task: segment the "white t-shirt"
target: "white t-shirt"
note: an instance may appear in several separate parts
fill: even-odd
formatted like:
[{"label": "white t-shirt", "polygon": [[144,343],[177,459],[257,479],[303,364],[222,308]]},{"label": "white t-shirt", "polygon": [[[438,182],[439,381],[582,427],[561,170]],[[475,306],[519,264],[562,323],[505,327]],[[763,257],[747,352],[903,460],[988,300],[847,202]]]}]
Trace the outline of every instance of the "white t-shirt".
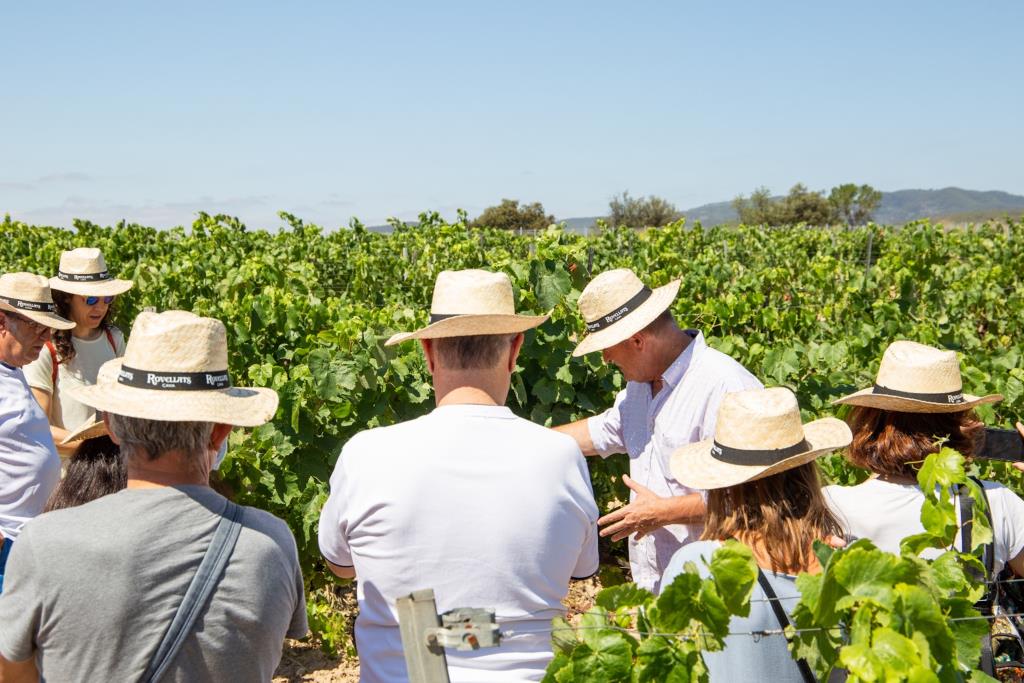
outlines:
[{"label": "white t-shirt", "polygon": [[[630,382],[617,396],[613,407],[587,420],[588,430],[596,450],[602,456],[624,452],[630,455],[630,478],[663,497],[688,495],[696,491],[678,483],[671,474],[669,465],[672,453],[680,446],[713,437],[720,403],[725,394],[735,391],[762,388],[762,383],[734,359],[707,346],[702,333],[696,330],[686,330],[694,339],[662,375],[665,387],[652,397],[650,383]],[[703,523],[670,525],[656,530],[637,541],[634,534],[629,537],[629,556],[633,580],[640,586],[657,593],[664,570],[671,558],[684,543],[698,539],[703,529]]]},{"label": "white t-shirt", "polygon": [[111,334],[115,343],[113,349],[104,331],[92,341],[71,337],[76,354],[70,361],[58,363],[58,391],[53,392],[52,373],[52,355],[45,347],[37,359],[24,368],[29,386],[52,394],[51,414],[54,426],[74,430],[86,422],[97,411],[74,399],[70,394],[72,387],[95,384],[100,366],[106,362],[123,355],[125,346],[123,334],[117,328],[111,327]]},{"label": "white t-shirt", "polygon": [[[826,499],[846,532],[852,537],[869,539],[880,549],[894,553],[900,553],[900,543],[904,538],[925,531],[919,519],[924,496],[917,484],[903,484],[872,478],[858,485],[848,487],[833,485],[824,488]],[[985,481],[984,486],[992,517],[994,542],[994,569],[997,574],[1007,561],[1014,558],[1024,550],[1024,500],[1001,484]],[[942,551],[938,549],[928,549],[921,554],[926,559],[937,557]],[[959,534],[955,543],[958,550],[961,546]],[[959,506],[955,507],[959,519]]]},{"label": "white t-shirt", "polygon": [[0,363],[0,533],[6,538],[16,540],[24,523],[41,513],[48,498],[59,481],[61,467],[45,414],[31,393],[22,370]]},{"label": "white t-shirt", "polygon": [[[318,528],[321,553],[333,564],[356,567],[359,614],[356,623],[356,640],[361,662],[361,681],[373,683],[408,681],[394,600],[420,589],[433,588],[439,613],[458,607],[493,608],[504,631],[549,631],[551,618],[565,613],[561,603],[572,577],[583,578],[598,571],[596,507],[585,460],[573,439],[520,418],[504,406],[448,405],[417,419],[356,434],[344,447],[330,481],[330,496],[322,511]],[[503,640],[500,647],[469,652],[446,650],[451,680],[471,682],[540,680],[552,656],[549,633],[524,634]]]}]

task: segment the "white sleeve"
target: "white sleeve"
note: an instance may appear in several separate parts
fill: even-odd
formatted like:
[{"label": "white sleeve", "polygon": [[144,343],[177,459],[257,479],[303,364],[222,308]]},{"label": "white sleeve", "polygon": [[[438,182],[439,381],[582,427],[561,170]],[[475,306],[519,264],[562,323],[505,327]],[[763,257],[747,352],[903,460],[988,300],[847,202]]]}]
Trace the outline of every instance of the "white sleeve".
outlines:
[{"label": "white sleeve", "polygon": [[352,567],[353,563],[348,542],[347,496],[346,494],[345,451],[344,447],[330,479],[330,494],[321,512],[318,527],[318,540],[321,554],[333,564],[345,567]]},{"label": "white sleeve", "polygon": [[1000,519],[996,519],[996,506],[992,505],[994,533],[996,540],[995,547],[997,568],[1024,552],[1024,501],[1010,489],[998,484],[989,490],[986,482],[986,492],[991,501],[997,494],[1001,503],[1001,510]]},{"label": "white sleeve", "polygon": [[626,452],[622,428],[620,406],[626,395],[626,389],[622,389],[618,394],[612,407],[600,414],[587,418],[587,425],[591,440],[597,453],[603,457],[607,457],[613,454]]},{"label": "white sleeve", "polygon": [[42,390],[52,395],[53,391],[53,362],[49,347],[44,345],[37,359],[28,364],[23,367],[24,374],[27,382],[30,387]]},{"label": "white sleeve", "polygon": [[576,472],[570,474],[571,478],[580,482],[577,486],[573,487],[576,494],[577,503],[583,511],[586,519],[587,529],[581,549],[571,576],[575,579],[587,578],[595,574],[599,569],[598,536],[597,521],[599,514],[592,487],[589,474],[589,469],[582,454],[578,452],[576,460]]}]

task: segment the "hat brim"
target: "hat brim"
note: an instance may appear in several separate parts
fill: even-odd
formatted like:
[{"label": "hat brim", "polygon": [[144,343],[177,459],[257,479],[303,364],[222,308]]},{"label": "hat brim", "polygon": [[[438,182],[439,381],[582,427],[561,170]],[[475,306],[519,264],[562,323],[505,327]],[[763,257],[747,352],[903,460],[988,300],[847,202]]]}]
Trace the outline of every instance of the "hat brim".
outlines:
[{"label": "hat brim", "polygon": [[842,404],[875,408],[897,412],[920,413],[950,413],[966,411],[980,405],[995,403],[1003,400],[1003,395],[995,394],[979,397],[963,393],[964,402],[958,403],[942,403],[875,393],[873,386],[832,401],[833,404]]},{"label": "hat brim", "polygon": [[671,475],[681,484],[692,489],[708,490],[724,488],[764,478],[803,465],[831,452],[844,448],[850,444],[852,436],[849,426],[837,418],[827,417],[805,424],[802,429],[809,449],[767,466],[757,465],[739,465],[725,462],[712,457],[713,440],[709,439],[680,447],[673,452],[670,462]]},{"label": "hat brim", "polygon": [[46,312],[24,310],[14,307],[0,301],[0,310],[2,310],[16,313],[33,321],[51,328],[61,330],[68,330],[72,329],[77,325],[72,321],[68,320],[54,313]]},{"label": "hat brim", "polygon": [[644,303],[608,327],[588,335],[578,344],[572,353],[573,358],[614,346],[645,328],[670,306],[676,297],[682,281],[678,279],[653,290],[650,296]]},{"label": "hat brim", "polygon": [[551,314],[539,316],[530,316],[499,314],[467,314],[448,317],[415,331],[394,334],[385,342],[385,346],[391,346],[412,339],[427,339],[482,335],[516,334],[538,326],[547,320]]},{"label": "hat brim", "polygon": [[95,414],[73,431],[59,443],[63,446],[77,440],[83,440],[103,436],[109,434],[105,422],[101,419],[97,420]]},{"label": "hat brim", "polygon": [[139,388],[121,384],[116,381],[123,360],[119,358],[106,362],[100,369],[97,384],[71,388],[70,393],[76,400],[100,411],[129,417],[161,421],[184,421],[211,422],[246,427],[258,426],[272,420],[278,405],[278,395],[273,389],[232,387],[227,389],[195,391],[175,391]]},{"label": "hat brim", "polygon": [[88,282],[75,282],[61,279],[53,276],[49,281],[51,290],[55,290],[85,296],[114,296],[122,294],[134,286],[134,281],[117,279]]}]

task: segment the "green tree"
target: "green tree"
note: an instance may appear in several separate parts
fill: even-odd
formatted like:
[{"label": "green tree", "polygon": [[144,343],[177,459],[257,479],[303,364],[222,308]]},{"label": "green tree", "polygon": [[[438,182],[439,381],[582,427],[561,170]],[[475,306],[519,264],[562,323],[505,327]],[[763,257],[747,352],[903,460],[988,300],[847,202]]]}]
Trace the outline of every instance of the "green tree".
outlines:
[{"label": "green tree", "polygon": [[652,227],[661,227],[678,219],[681,215],[674,205],[663,198],[652,195],[644,197],[632,197],[625,191],[620,195],[613,196],[609,203],[609,212],[608,223],[612,228],[621,226],[637,228]]},{"label": "green tree", "polygon": [[787,196],[773,199],[768,188],[762,186],[754,191],[749,199],[741,195],[732,202],[742,223],[750,225],[766,225],[770,226],[791,225],[802,223],[810,225],[830,225],[834,219],[834,213],[831,205],[822,192],[812,192],[800,182],[791,188]]},{"label": "green tree", "polygon": [[773,199],[768,187],[762,186],[753,191],[748,199],[741,195],[737,196],[732,202],[741,223],[748,225],[776,225],[781,224],[780,217],[780,208],[778,200]]},{"label": "green tree", "polygon": [[486,208],[480,215],[470,223],[470,227],[484,227],[508,230],[543,230],[549,225],[555,222],[554,216],[545,214],[544,208],[540,202],[520,205],[519,200],[503,199],[499,205]]},{"label": "green tree", "polygon": [[853,183],[847,183],[832,188],[828,200],[837,219],[842,221],[848,226],[852,227],[867,223],[882,200],[882,193],[867,184],[858,186]]}]

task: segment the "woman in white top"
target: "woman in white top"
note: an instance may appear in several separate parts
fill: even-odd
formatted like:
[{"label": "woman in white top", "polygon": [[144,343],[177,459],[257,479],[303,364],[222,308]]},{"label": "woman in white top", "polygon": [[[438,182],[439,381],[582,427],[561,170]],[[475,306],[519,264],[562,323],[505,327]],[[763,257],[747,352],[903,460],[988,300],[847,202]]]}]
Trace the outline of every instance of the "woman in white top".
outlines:
[{"label": "woman in white top", "polygon": [[125,344],[124,335],[111,322],[115,297],[134,286],[131,281],[112,278],[99,248],[79,248],[62,253],[57,277],[50,278],[50,286],[58,313],[74,322],[74,330],[56,332],[38,358],[24,369],[31,391],[49,419],[54,440],[63,455],[73,452],[78,443],[61,444],[70,432],[92,420],[94,411],[73,398],[69,389],[76,386],[94,384],[101,364],[123,355]]},{"label": "woman in white top", "polygon": [[[850,462],[873,473],[867,481],[855,486],[828,486],[825,495],[850,537],[870,539],[880,549],[899,554],[901,539],[924,531],[919,518],[924,497],[916,481],[917,470],[927,455],[936,452],[938,439],[969,459],[984,439],[984,427],[972,410],[975,406],[1002,400],[1000,395],[978,397],[963,393],[959,362],[955,353],[908,341],[893,342],[884,353],[874,386],[844,397],[836,402],[855,406],[848,417],[854,438],[846,454]],[[993,525],[994,572],[998,573],[1007,564],[1017,575],[1024,575],[1024,500],[999,483],[983,482]],[[942,550],[930,549],[921,555],[927,558],[937,556]]]},{"label": "woman in white top", "polygon": [[[712,553],[726,540],[734,538],[750,548],[761,570],[752,597],[749,617],[733,616],[728,630],[740,634],[784,628],[800,596],[795,583],[797,573],[822,571],[812,547],[815,539],[835,543],[841,528],[823,499],[816,458],[848,445],[851,431],[843,421],[828,417],[803,425],[795,395],[786,387],[736,392],[725,395],[720,405],[714,438],[677,449],[671,459],[672,475],[683,485],[707,491],[707,514],[702,540],[685,545],[672,557],[661,583],[666,588],[691,560],[705,576]],[[727,636],[723,650],[703,654],[712,681],[763,681],[803,683],[814,678],[807,662],[791,657],[784,636],[767,636],[757,641],[745,635]]]}]

